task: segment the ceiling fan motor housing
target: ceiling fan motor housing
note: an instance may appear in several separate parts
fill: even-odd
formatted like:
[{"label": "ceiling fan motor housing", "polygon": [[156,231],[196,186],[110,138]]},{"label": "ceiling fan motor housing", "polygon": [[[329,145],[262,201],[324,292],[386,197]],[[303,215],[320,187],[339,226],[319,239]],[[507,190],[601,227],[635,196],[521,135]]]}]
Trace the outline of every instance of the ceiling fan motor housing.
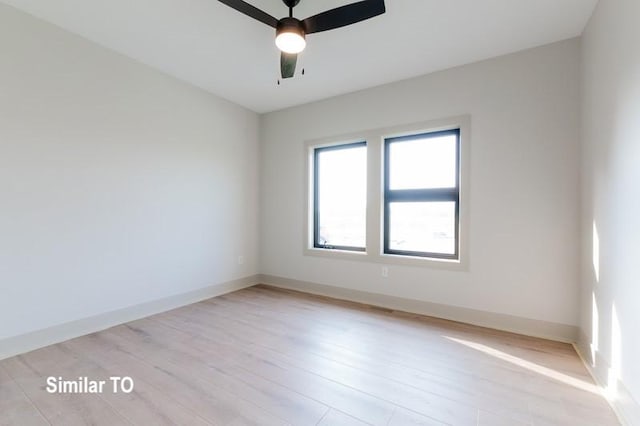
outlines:
[{"label": "ceiling fan motor housing", "polygon": [[276,31],[276,36],[286,32],[289,33],[294,33],[299,35],[303,38],[305,38],[306,32],[303,22],[295,18],[291,17],[286,17],[279,20],[277,24]]}]

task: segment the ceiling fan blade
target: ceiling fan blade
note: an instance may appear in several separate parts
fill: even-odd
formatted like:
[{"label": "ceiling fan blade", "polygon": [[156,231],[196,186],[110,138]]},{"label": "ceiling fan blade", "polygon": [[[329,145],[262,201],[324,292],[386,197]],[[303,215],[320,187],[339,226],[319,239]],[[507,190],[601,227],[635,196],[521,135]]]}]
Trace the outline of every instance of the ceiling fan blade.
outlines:
[{"label": "ceiling fan blade", "polygon": [[290,54],[282,51],[281,56],[281,62],[280,60],[281,68],[281,78],[285,79],[293,77],[295,72],[297,61],[297,54]]},{"label": "ceiling fan blade", "polygon": [[334,29],[359,22],[382,14],[386,11],[384,0],[365,0],[350,4],[326,11],[308,18],[303,21],[306,29],[306,34],[315,33]]},{"label": "ceiling fan blade", "polygon": [[274,28],[276,28],[278,21],[276,18],[242,0],[218,0],[222,3],[248,16],[266,24]]}]

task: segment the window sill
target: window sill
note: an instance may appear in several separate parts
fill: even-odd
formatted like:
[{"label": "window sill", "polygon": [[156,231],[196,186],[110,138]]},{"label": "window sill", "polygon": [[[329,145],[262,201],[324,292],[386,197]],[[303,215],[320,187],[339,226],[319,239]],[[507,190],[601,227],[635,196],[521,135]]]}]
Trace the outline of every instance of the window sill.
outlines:
[{"label": "window sill", "polygon": [[305,255],[312,256],[330,258],[348,260],[367,260],[369,256],[367,252],[334,249],[316,248],[306,248],[304,252]]},{"label": "window sill", "polygon": [[320,257],[340,260],[355,261],[361,261],[389,265],[393,265],[415,267],[463,272],[469,271],[467,263],[461,260],[433,258],[390,254],[375,254],[364,252],[315,248],[307,248],[303,250],[305,256]]},{"label": "window sill", "polygon": [[429,257],[409,256],[405,255],[387,254],[382,254],[378,256],[377,262],[392,265],[396,265],[416,267],[422,267],[432,269],[439,269],[444,270],[459,271],[463,272],[468,270],[466,262],[459,259],[449,259]]}]

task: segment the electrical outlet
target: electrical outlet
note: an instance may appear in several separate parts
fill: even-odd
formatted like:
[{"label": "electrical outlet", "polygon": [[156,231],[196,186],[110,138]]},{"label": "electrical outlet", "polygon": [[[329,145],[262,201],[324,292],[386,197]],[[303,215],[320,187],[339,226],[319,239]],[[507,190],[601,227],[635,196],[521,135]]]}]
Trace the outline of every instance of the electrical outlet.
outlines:
[{"label": "electrical outlet", "polygon": [[389,268],[386,266],[382,266],[381,271],[382,277],[387,278],[389,273]]},{"label": "electrical outlet", "polygon": [[237,261],[238,265],[242,265],[244,262],[244,257],[242,256],[238,256]]}]

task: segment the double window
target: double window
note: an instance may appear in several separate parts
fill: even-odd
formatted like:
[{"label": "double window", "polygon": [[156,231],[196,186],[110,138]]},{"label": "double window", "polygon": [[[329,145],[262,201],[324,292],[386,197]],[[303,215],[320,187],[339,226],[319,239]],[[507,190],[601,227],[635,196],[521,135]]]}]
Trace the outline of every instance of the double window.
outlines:
[{"label": "double window", "polygon": [[313,254],[330,253],[346,256],[357,256],[387,262],[394,258],[443,260],[459,262],[461,258],[461,192],[462,172],[461,168],[463,126],[439,126],[435,131],[397,131],[372,131],[356,142],[337,142],[309,143],[309,178],[308,251]]}]

